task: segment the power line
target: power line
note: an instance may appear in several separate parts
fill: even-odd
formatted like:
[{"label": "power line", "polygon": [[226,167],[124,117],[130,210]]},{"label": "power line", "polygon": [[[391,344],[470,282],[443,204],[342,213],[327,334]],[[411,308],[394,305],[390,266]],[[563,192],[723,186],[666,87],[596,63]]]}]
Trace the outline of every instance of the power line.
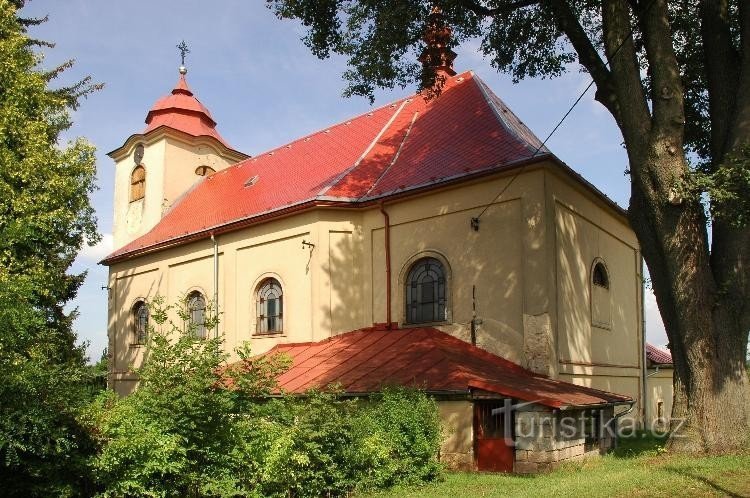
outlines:
[{"label": "power line", "polygon": [[[595,82],[592,76],[591,81],[579,95],[552,130],[528,159],[533,159],[545,146],[549,140],[559,128]],[[528,164],[528,162],[520,167],[511,179],[489,203],[485,205],[478,216],[471,218],[471,225],[474,230],[478,231],[480,219],[491,206],[495,204],[525,169]],[[614,59],[626,42],[632,38],[635,28],[632,26],[629,32],[613,52],[605,63],[605,67],[611,66],[610,61]],[[645,14],[655,2],[655,0],[651,0],[648,5],[644,8],[642,13]]]}]

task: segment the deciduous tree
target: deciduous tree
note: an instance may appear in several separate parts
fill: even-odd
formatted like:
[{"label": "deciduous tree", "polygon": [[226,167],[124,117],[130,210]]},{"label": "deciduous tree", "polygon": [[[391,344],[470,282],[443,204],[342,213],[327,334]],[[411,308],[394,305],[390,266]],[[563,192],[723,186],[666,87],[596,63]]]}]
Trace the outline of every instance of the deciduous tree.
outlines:
[{"label": "deciduous tree", "polygon": [[371,96],[375,88],[414,83],[430,88],[436,76],[417,65],[423,34],[431,8],[439,5],[445,23],[453,28],[454,45],[471,38],[481,38],[481,49],[497,70],[510,72],[515,79],[557,76],[579,65],[594,79],[596,100],[608,110],[620,128],[628,156],[631,187],[629,218],[641,245],[670,343],[677,378],[674,417],[687,421],[671,440],[671,449],[694,451],[729,451],[747,447],[750,430],[750,397],[744,361],[750,323],[750,4],[735,0],[267,0],[278,17],[299,19],[308,29],[303,42],[321,59],[333,52],[349,57],[346,94]]}]

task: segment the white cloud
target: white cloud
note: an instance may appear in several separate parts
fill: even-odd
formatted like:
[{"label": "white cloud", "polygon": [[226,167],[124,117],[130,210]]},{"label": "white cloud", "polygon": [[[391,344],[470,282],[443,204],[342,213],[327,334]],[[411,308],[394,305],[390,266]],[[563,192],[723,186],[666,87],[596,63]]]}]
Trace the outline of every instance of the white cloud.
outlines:
[{"label": "white cloud", "polygon": [[111,253],[113,249],[113,237],[111,233],[104,233],[100,242],[93,246],[85,245],[84,246],[78,256],[79,260],[98,262]]}]

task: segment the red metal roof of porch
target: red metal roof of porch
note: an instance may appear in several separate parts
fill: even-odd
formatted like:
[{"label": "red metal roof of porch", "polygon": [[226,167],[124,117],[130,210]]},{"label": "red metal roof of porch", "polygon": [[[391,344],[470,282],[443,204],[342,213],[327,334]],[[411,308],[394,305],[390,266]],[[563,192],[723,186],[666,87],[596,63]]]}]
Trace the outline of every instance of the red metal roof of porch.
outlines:
[{"label": "red metal roof of porch", "polygon": [[320,342],[280,344],[265,354],[286,353],[293,359],[292,367],[278,378],[280,388],[285,392],[301,394],[310,389],[338,385],[345,393],[362,394],[379,391],[382,387],[395,385],[416,387],[432,393],[468,393],[476,389],[524,401],[533,402],[555,409],[631,403],[633,398],[541,376],[518,365],[434,328],[423,327],[391,330],[363,329],[342,334]]}]

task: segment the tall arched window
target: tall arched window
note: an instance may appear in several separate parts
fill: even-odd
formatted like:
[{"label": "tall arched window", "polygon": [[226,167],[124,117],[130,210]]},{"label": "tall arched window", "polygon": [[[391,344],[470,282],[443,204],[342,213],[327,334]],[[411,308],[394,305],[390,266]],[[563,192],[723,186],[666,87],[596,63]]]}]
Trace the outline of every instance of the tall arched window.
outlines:
[{"label": "tall arched window", "polygon": [[149,314],[148,307],[145,301],[138,301],[134,306],[132,311],[133,315],[133,322],[134,328],[133,328],[135,344],[145,344],[147,339],[148,331],[148,324]]},{"label": "tall arched window", "polygon": [[413,324],[444,321],[447,319],[446,312],[446,283],[445,270],[442,263],[437,259],[429,257],[419,260],[413,265],[408,274],[405,291],[406,301],[406,321]]},{"label": "tall arched window", "polygon": [[130,203],[145,198],[145,176],[146,174],[145,169],[142,165],[138,165],[133,170],[131,174],[130,187]]},{"label": "tall arched window", "polygon": [[278,281],[273,278],[269,278],[260,283],[257,293],[257,317],[256,334],[266,334],[281,333],[283,330],[283,294],[282,289]]},{"label": "tall arched window", "polygon": [[192,291],[187,298],[187,304],[189,315],[189,329],[196,338],[206,338],[206,333],[205,321],[206,315],[206,300],[202,293],[198,291]]},{"label": "tall arched window", "polygon": [[591,292],[591,317],[593,325],[602,328],[611,328],[611,315],[610,276],[604,261],[598,258],[594,262],[591,271],[591,278],[590,282]]}]

